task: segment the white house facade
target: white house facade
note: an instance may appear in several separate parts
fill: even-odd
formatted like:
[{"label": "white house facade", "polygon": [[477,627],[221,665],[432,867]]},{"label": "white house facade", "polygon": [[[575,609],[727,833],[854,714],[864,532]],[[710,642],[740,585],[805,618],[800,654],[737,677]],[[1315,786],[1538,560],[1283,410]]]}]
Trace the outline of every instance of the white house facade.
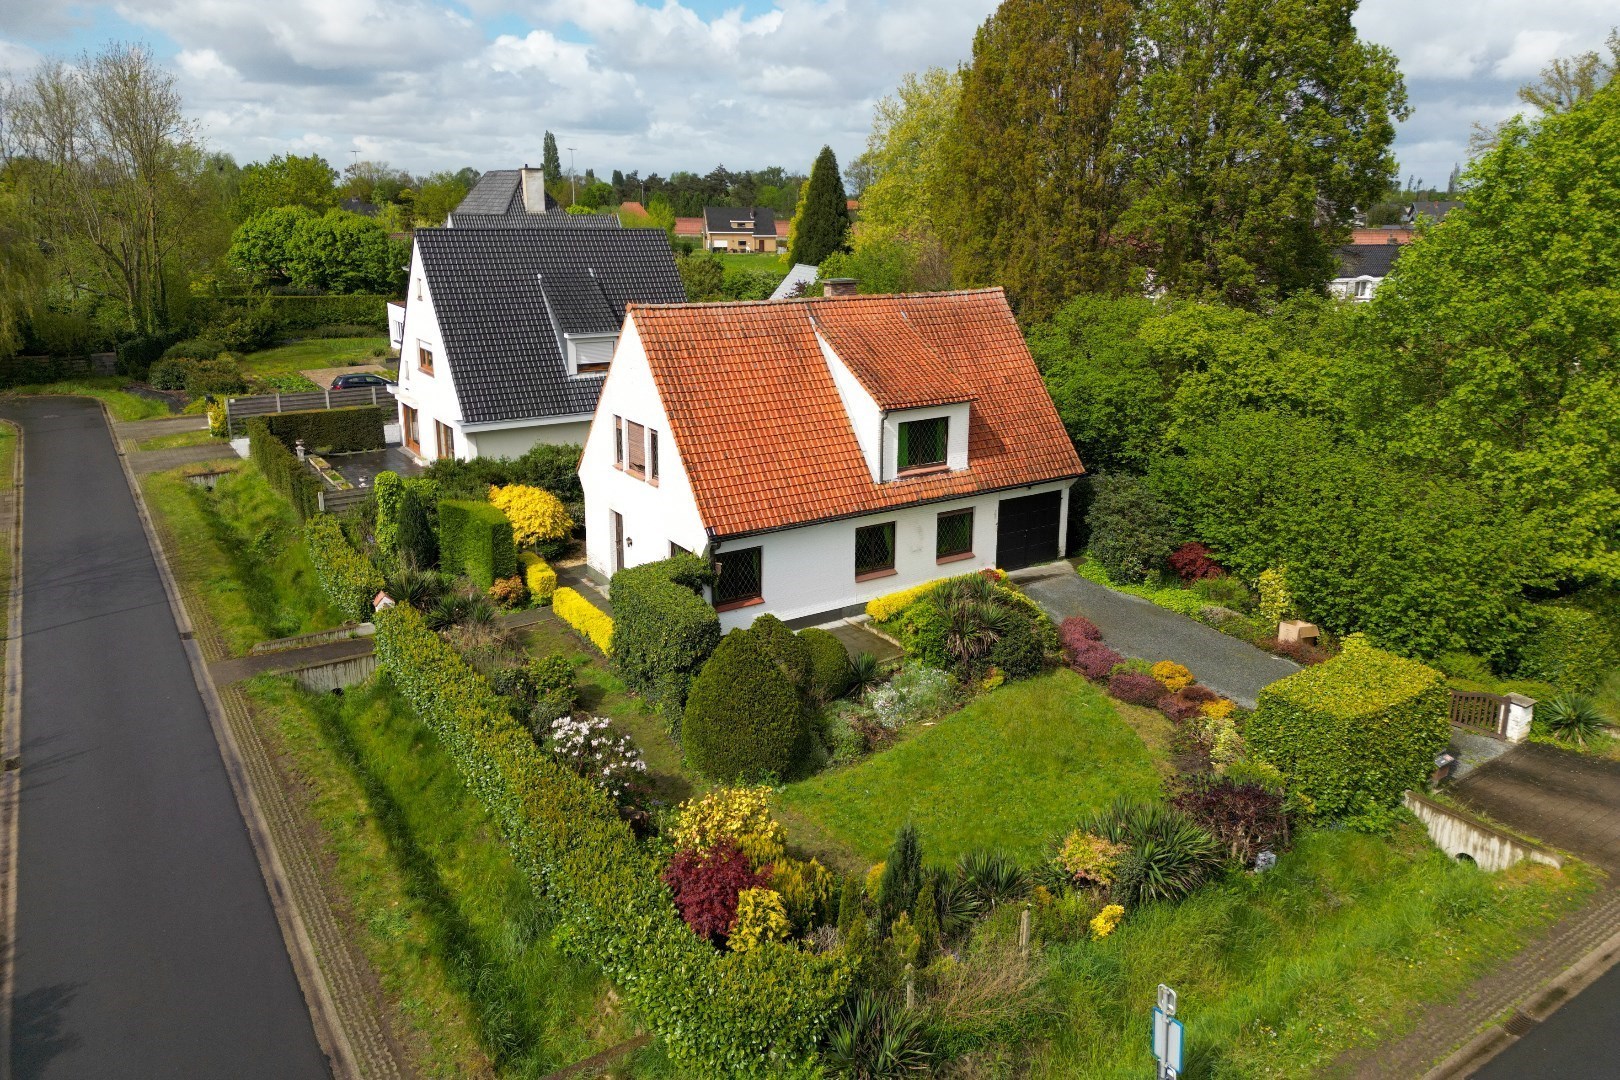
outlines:
[{"label": "white house facade", "polygon": [[579,465],[586,503],[587,562],[600,576],[683,551],[708,554],[720,572],[710,596],[727,630],[768,612],[786,620],[814,621],[854,612],[875,596],[979,568],[1015,568],[1057,558],[1065,547],[1069,487],[1083,471],[998,289],[917,297],[858,297],[802,301],[631,308]]},{"label": "white house facade", "polygon": [[1393,268],[1403,248],[1392,236],[1389,241],[1374,243],[1357,243],[1341,246],[1334,251],[1339,264],[1339,274],[1328,283],[1329,295],[1356,302],[1366,302],[1372,299],[1383,280]]}]

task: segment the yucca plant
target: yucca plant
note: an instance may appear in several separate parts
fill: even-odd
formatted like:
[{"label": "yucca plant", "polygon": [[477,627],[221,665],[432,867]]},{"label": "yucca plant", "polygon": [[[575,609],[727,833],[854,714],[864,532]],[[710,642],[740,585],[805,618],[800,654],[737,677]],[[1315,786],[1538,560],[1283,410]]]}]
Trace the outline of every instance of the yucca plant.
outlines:
[{"label": "yucca plant", "polygon": [[920,1012],[909,1011],[896,1001],[863,989],[846,1004],[827,1032],[824,1060],[838,1076],[864,1080],[884,1080],[922,1073],[928,1070],[932,1054],[925,1025]]},{"label": "yucca plant", "polygon": [[1021,899],[1029,894],[1030,878],[1013,858],[1001,852],[982,849],[962,853],[957,862],[957,877],[982,906],[992,908],[1001,903]]},{"label": "yucca plant", "polygon": [[385,589],[396,602],[409,605],[424,611],[433,606],[443,594],[443,581],[436,572],[420,570],[410,566],[405,566],[396,571],[386,579]]},{"label": "yucca plant", "polygon": [[1127,906],[1154,900],[1180,900],[1213,877],[1221,865],[1222,851],[1213,836],[1184,814],[1167,805],[1135,802],[1121,797],[1104,811],[1095,811],[1082,818],[1078,825],[1081,830],[1127,846],[1131,849],[1118,866],[1112,890],[1115,900]]},{"label": "yucca plant", "polygon": [[850,659],[850,674],[853,692],[858,696],[863,696],[868,691],[881,684],[884,677],[883,665],[875,655],[869,652],[860,652]]},{"label": "yucca plant", "polygon": [[1589,741],[1601,733],[1606,726],[1604,717],[1595,700],[1585,695],[1562,693],[1539,707],[1538,711],[1548,730],[1557,738],[1584,748]]},{"label": "yucca plant", "polygon": [[441,632],[466,620],[468,608],[471,602],[467,596],[452,594],[439,597],[425,613],[425,621],[430,628]]},{"label": "yucca plant", "polygon": [[963,668],[970,669],[993,649],[1005,631],[1011,619],[1011,614],[1002,604],[990,599],[965,599],[951,602],[944,607],[948,625],[943,646],[954,661]]},{"label": "yucca plant", "polygon": [[928,870],[926,882],[933,885],[937,918],[942,934],[948,938],[968,930],[984,912],[986,907],[973,887],[956,875],[936,868]]}]

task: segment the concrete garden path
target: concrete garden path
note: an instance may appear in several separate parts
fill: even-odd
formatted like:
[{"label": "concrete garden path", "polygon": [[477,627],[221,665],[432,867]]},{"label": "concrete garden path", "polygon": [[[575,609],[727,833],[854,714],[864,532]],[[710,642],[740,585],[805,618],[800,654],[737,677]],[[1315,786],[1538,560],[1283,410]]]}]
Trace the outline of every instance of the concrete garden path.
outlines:
[{"label": "concrete garden path", "polygon": [[1270,655],[1240,640],[1140,598],[1115,591],[1080,577],[1068,563],[1056,563],[1013,574],[1014,581],[1057,622],[1072,616],[1086,617],[1100,629],[1107,644],[1123,656],[1154,661],[1169,659],[1187,666],[1200,683],[1248,708],[1254,708],[1260,689],[1299,670],[1298,664]]}]

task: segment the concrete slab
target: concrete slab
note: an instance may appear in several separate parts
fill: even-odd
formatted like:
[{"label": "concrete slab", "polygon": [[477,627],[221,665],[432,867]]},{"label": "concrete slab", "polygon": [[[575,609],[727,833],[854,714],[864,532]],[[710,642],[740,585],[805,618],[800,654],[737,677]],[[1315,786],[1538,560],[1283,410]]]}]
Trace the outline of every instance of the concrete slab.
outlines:
[{"label": "concrete slab", "polygon": [[860,623],[849,620],[839,620],[820,627],[838,638],[852,658],[862,652],[871,654],[881,661],[895,660],[903,657],[903,651],[891,641],[875,633]]},{"label": "concrete slab", "polygon": [[1586,756],[1540,744],[1526,743],[1484,765],[1447,789],[1465,807],[1483,814],[1519,832],[1575,854],[1609,870],[1620,870],[1620,763]]},{"label": "concrete slab", "polygon": [[1459,781],[1487,763],[1509,752],[1515,745],[1504,740],[1453,726],[1448,751],[1458,759],[1452,778],[1453,782]]}]

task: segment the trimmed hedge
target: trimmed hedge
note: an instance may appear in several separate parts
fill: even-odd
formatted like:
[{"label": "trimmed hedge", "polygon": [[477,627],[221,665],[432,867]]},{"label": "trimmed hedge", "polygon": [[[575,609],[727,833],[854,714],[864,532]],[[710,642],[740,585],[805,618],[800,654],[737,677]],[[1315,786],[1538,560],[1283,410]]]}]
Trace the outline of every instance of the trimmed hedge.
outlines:
[{"label": "trimmed hedge", "polygon": [[614,609],[614,667],[629,687],[643,694],[664,716],[677,730],[691,681],[721,639],[718,615],[696,590],[713,578],[706,561],[690,553],[619,570],[609,585]]},{"label": "trimmed hedge", "polygon": [[1531,606],[1528,631],[1517,651],[1515,674],[1520,678],[1546,681],[1573,692],[1588,692],[1616,661],[1615,652],[1618,643],[1602,617],[1591,611],[1566,603],[1546,603]]},{"label": "trimmed hedge", "polygon": [[437,485],[433,480],[423,476],[402,477],[390,471],[382,471],[375,476],[374,489],[377,511],[375,534],[378,547],[386,558],[409,559],[418,569],[428,569],[437,565],[439,560],[438,544],[432,520],[432,510],[438,504]]},{"label": "trimmed hedge", "polygon": [[495,821],[513,857],[531,879],[536,893],[557,914],[556,938],[568,953],[598,966],[654,1032],[664,1039],[682,1070],[709,1076],[751,1076],[800,1072],[813,1057],[816,1041],[848,992],[849,972],[842,960],[803,952],[790,945],[766,941],[742,953],[722,953],[696,938],[681,920],[660,877],[661,864],[652,850],[638,844],[607,795],[545,754],[507,711],[505,703],[411,608],[400,606],[377,613],[377,650],[383,666],[455,763],[465,785]]},{"label": "trimmed hedge", "polygon": [[251,460],[272,487],[288,499],[300,520],[306,520],[318,513],[318,493],[321,488],[321,482],[286,444],[272,434],[264,417],[252,417],[247,423]]},{"label": "trimmed hedge", "polygon": [[439,503],[439,544],[441,569],[450,574],[464,574],[480,588],[488,589],[495,580],[516,575],[518,567],[511,523],[499,509],[487,503],[459,500],[444,500]]},{"label": "trimmed hedge", "polygon": [[533,602],[537,604],[549,602],[557,590],[558,579],[555,570],[537,555],[532,552],[522,552],[519,557],[523,579]]},{"label": "trimmed hedge", "polygon": [[1267,686],[1260,692],[1257,709],[1244,730],[1252,757],[1278,767],[1305,811],[1318,818],[1341,818],[1361,828],[1381,826],[1406,789],[1420,787],[1432,770],[1434,757],[1445,750],[1449,740],[1449,694],[1440,671],[1374,648],[1353,635],[1339,656]]},{"label": "trimmed hedge", "polygon": [[553,612],[561,619],[593,644],[604,656],[612,656],[614,649],[615,628],[613,620],[573,588],[563,587],[555,590],[552,597]]},{"label": "trimmed hedge", "polygon": [[236,298],[201,298],[192,300],[191,315],[201,323],[218,323],[238,320],[267,310],[277,332],[319,329],[326,326],[350,324],[370,328],[382,333],[387,331],[386,304],[393,297],[367,294],[350,294],[337,296],[255,295]]},{"label": "trimmed hedge", "polygon": [[853,682],[854,674],[849,655],[842,642],[826,630],[813,627],[798,631],[798,636],[809,650],[810,658],[809,697],[819,704],[825,704],[841,697],[848,692]]},{"label": "trimmed hedge", "polygon": [[291,449],[301,437],[308,453],[344,453],[379,449],[385,446],[384,427],[387,414],[377,405],[349,408],[309,410],[268,414],[263,417],[271,433]]},{"label": "trimmed hedge", "polygon": [[382,575],[370,561],[350,544],[337,520],[329,515],[318,514],[307,522],[305,532],[314,569],[333,605],[349,619],[363,622],[371,620],[373,597],[385,587]]},{"label": "trimmed hedge", "polygon": [[724,637],[690,685],[681,733],[682,747],[693,766],[707,777],[727,782],[789,777],[795,771],[806,747],[805,713],[797,691],[773,660],[761,651],[749,631],[735,630]]},{"label": "trimmed hedge", "polygon": [[902,612],[913,603],[930,592],[938,585],[939,581],[931,581],[926,583],[875,598],[866,604],[866,614],[876,622],[886,622]]}]

